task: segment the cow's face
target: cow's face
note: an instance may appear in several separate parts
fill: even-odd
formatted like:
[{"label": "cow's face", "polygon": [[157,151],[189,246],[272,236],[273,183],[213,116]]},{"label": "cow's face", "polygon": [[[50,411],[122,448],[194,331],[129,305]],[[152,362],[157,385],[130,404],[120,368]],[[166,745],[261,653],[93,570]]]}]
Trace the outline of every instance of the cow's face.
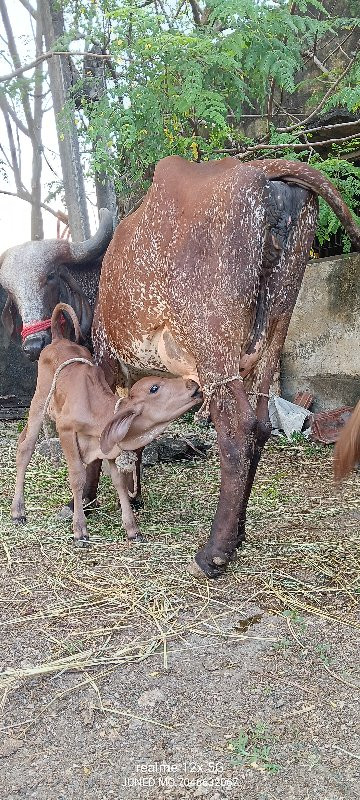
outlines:
[{"label": "cow's face", "polygon": [[60,240],[49,240],[28,242],[10,249],[3,254],[0,264],[0,282],[8,295],[2,318],[3,323],[10,337],[13,333],[17,309],[23,321],[22,335],[24,351],[32,361],[36,360],[44,346],[51,342],[50,320],[53,309],[58,302],[65,302],[72,306],[77,314],[84,338],[90,333],[92,318],[90,306],[80,287],[69,271],[68,267],[74,269],[86,267],[103,255],[112,235],[112,219],[110,213],[102,210],[99,229],[93,237],[85,242],[75,244]]},{"label": "cow's face", "polygon": [[[64,242],[49,241],[37,241],[23,244],[10,249],[4,254],[0,272],[0,282],[9,296],[3,314],[3,322],[10,336],[13,331],[15,310],[17,309],[22,319],[24,332],[23,341],[23,349],[31,360],[37,360],[43,347],[50,342],[50,328],[31,333],[31,326],[36,327],[36,323],[40,323],[50,318],[53,309],[60,298],[61,291],[59,262],[64,248]],[[25,336],[28,328],[29,335]]]}]

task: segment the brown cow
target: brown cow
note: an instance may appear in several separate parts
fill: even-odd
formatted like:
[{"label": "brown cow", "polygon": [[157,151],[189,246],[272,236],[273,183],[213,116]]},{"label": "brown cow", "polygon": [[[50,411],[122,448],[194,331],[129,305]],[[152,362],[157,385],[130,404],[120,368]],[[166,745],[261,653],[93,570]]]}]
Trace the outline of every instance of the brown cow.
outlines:
[{"label": "brown cow", "polygon": [[[40,357],[36,390],[30,408],[27,424],[19,438],[17,453],[17,473],[15,493],[12,505],[12,517],[15,522],[25,522],[24,485],[25,472],[30,461],[43,420],[44,409],[49,403],[49,415],[55,422],[69,470],[69,478],[74,500],[73,528],[75,541],[83,543],[89,540],[82,500],[86,477],[86,466],[96,459],[107,457],[112,481],[118,493],[121,505],[123,524],[129,540],[138,539],[140,533],[130,504],[125,474],[118,466],[118,457],[122,458],[123,451],[133,451],[143,447],[164,431],[169,423],[199,402],[198,385],[190,380],[184,381],[180,378],[145,378],[138,381],[132,388],[128,397],[122,401],[114,395],[106,382],[102,369],[93,362],[90,352],[86,348],[79,345],[80,329],[77,317],[69,305],[61,303],[55,307],[51,321],[52,343],[43,350]],[[74,325],[76,343],[63,338],[59,323],[59,317],[63,310],[67,313]]]},{"label": "brown cow", "polygon": [[[317,195],[322,196],[338,216],[356,248],[360,249],[360,233],[339,193],[323,175],[306,164],[280,160],[256,161],[243,164],[231,158],[205,163],[190,163],[178,157],[170,157],[158,163],[152,185],[140,207],[120,223],[104,258],[93,330],[96,357],[105,370],[110,385],[115,385],[120,370],[123,381],[131,384],[139,375],[156,370],[200,381],[218,434],[221,466],[221,488],[219,502],[209,541],[196,555],[196,568],[211,578],[221,574],[235,550],[244,539],[246,507],[261,451],[270,432],[267,403],[270,382],[281,351],[314,236],[317,217]],[[92,500],[96,491],[96,475],[93,469],[88,476],[86,495]]]},{"label": "brown cow", "polygon": [[157,165],[152,186],[139,209],[120,223],[104,258],[94,319],[93,336],[96,359],[106,367],[109,383],[118,381],[118,363],[129,382],[145,371],[162,370],[200,382],[218,435],[221,467],[221,488],[219,502],[208,543],[196,554],[195,571],[214,578],[221,573],[244,538],[246,507],[261,451],[270,433],[267,403],[271,379],[280,355],[314,236],[317,217],[316,193],[322,195],[337,214],[355,245],[360,248],[360,233],[338,192],[326,178],[306,164],[278,160],[243,164],[232,158],[200,164],[190,163],[178,157],[169,157]]}]

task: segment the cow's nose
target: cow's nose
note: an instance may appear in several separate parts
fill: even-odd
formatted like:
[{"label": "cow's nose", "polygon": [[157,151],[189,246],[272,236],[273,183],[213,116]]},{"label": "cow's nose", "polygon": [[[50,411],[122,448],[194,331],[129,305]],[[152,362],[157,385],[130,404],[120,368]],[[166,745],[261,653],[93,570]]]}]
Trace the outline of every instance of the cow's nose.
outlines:
[{"label": "cow's nose", "polygon": [[48,337],[43,334],[29,335],[24,341],[23,346],[23,350],[26,355],[30,361],[36,361],[39,357],[41,352],[44,347],[49,341]]}]

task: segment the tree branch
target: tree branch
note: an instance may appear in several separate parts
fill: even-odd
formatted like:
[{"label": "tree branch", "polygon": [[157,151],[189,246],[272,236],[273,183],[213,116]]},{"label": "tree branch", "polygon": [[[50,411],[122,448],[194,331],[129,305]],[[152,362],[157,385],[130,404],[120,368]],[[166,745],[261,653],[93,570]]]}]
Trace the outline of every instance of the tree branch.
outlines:
[{"label": "tree branch", "polygon": [[23,190],[21,178],[20,170],[13,133],[9,116],[7,111],[3,110],[3,114],[6,127],[9,144],[11,161],[11,168],[13,172],[14,176],[15,184],[18,192]]},{"label": "tree branch", "polygon": [[333,144],[337,144],[346,142],[357,139],[360,139],[360,133],[345,137],[326,140],[301,144],[284,143],[280,145],[262,144],[254,145],[256,146],[250,148],[244,153],[239,154],[230,149],[217,152],[232,153],[240,160],[254,152],[262,150],[276,150],[291,149],[297,151],[309,149],[313,149],[316,147],[324,147]]},{"label": "tree branch", "polygon": [[[0,0],[0,11],[7,39],[9,52],[11,56],[15,69],[21,69],[21,61],[18,53],[12,28],[6,7],[5,0]],[[33,135],[33,119],[30,105],[29,96],[25,88],[22,88],[20,93],[27,125],[30,135]]]},{"label": "tree branch", "polygon": [[[55,56],[63,56],[68,57],[79,56],[84,57],[88,56],[88,53],[83,51],[79,52],[77,51],[73,52],[69,51],[49,51],[39,56],[28,64],[20,67],[16,69],[12,72],[6,75],[0,76],[0,83],[5,83],[34,68],[42,61],[51,59]],[[110,58],[109,54],[93,54],[92,57],[95,58],[108,60]]]},{"label": "tree branch", "polygon": [[193,15],[194,21],[197,26],[201,26],[202,22],[201,21],[201,16],[199,7],[196,1],[197,0],[189,0]]},{"label": "tree branch", "polygon": [[35,9],[34,9],[28,1],[29,0],[19,0],[19,1],[23,6],[31,15],[36,21],[37,15]]},{"label": "tree branch", "polygon": [[[1,194],[17,198],[27,202],[33,205],[34,202],[30,194],[28,194],[26,190],[20,193],[13,192],[6,190],[0,189],[0,194]],[[49,206],[45,203],[41,202],[41,207],[46,211],[62,222],[67,225],[68,223],[68,217],[66,213],[61,211],[56,211]]]},{"label": "tree branch", "polygon": [[13,120],[20,131],[25,135],[29,137],[30,135],[28,128],[24,125],[12,107],[9,103],[5,95],[0,93],[0,107],[2,111],[6,111]]},{"label": "tree branch", "polygon": [[[359,47],[357,47],[355,52],[349,63],[335,82],[326,93],[321,101],[312,113],[307,116],[303,121],[302,119],[301,125],[307,124],[314,116],[316,116],[323,107],[334,92],[339,84],[349,72],[354,64],[357,58],[359,51]],[[295,124],[286,128],[278,128],[276,129],[278,133],[285,133],[290,132],[294,130],[299,127],[300,122],[299,124]]]}]

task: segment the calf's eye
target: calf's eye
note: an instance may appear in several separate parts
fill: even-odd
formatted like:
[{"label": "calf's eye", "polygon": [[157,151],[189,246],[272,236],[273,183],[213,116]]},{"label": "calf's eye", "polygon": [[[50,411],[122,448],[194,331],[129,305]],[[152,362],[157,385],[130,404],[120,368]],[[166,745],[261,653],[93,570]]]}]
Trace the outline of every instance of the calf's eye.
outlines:
[{"label": "calf's eye", "polygon": [[156,384],[155,384],[150,388],[149,392],[153,394],[154,394],[159,391],[159,386]]}]

